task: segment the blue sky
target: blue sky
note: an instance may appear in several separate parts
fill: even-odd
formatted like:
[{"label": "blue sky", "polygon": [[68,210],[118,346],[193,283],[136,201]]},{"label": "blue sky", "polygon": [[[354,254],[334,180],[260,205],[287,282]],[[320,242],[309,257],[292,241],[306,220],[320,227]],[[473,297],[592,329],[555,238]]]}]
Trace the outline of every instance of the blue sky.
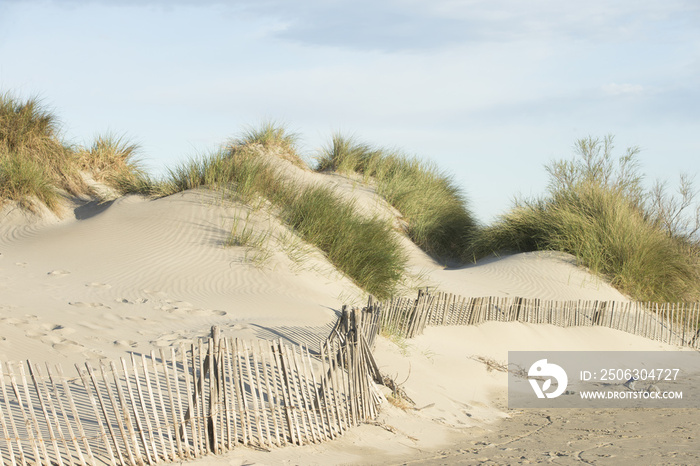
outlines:
[{"label": "blue sky", "polygon": [[642,169],[650,177],[675,182],[681,171],[700,176],[700,3],[695,0],[565,2],[558,0],[522,0],[288,1],[277,0],[241,1],[31,1],[0,0],[0,90],[24,97],[37,95],[62,118],[66,140],[88,145],[97,133],[123,134],[142,145],[142,155],[154,173],[194,155],[214,148],[246,127],[270,118],[285,123],[301,136],[301,151],[311,157],[337,131],[432,160],[455,177],[479,219],[486,223],[509,208],[514,195],[540,195],[547,185],[544,163],[570,156],[576,138],[614,134],[619,155],[630,145],[640,146]]}]

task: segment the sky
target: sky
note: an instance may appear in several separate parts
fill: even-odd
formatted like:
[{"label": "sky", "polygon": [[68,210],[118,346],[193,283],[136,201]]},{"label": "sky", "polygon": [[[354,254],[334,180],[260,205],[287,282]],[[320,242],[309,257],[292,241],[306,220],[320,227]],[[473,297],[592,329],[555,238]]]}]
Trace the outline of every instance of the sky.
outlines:
[{"label": "sky", "polygon": [[509,209],[516,197],[527,198],[544,194],[548,182],[545,164],[572,156],[576,139],[614,134],[617,155],[630,146],[640,146],[639,162],[649,184],[657,178],[675,184],[681,172],[696,176],[700,187],[700,3],[696,0],[635,0],[568,2],[557,0],[327,0],[323,1],[245,0],[240,1],[186,0],[0,0],[0,90],[22,98],[37,96],[59,116],[66,141],[89,146],[97,134],[119,134],[141,145],[141,156],[155,175],[196,155],[212,151],[247,128],[272,119],[300,136],[300,152],[311,161],[336,132],[434,162],[460,186],[477,218],[487,224]]}]

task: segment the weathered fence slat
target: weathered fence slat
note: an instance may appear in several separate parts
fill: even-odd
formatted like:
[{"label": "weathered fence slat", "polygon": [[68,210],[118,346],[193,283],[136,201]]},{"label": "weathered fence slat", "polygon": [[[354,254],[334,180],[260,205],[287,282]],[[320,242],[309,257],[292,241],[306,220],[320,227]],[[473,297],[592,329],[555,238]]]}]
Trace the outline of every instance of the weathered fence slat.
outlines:
[{"label": "weathered fence slat", "polygon": [[[144,381],[148,394],[148,398],[151,408],[147,415],[149,418],[153,418],[155,429],[161,449],[161,453],[160,456],[155,445],[155,436],[153,436],[154,448],[157,463],[161,459],[167,459],[168,457],[166,442],[165,441],[156,403],[153,388],[150,380],[148,366],[145,354],[141,354],[141,359]],[[132,352],[132,362],[136,367],[135,356]],[[152,428],[149,420],[149,429]]]},{"label": "weathered fence slat", "polygon": [[[233,369],[230,339],[226,338],[224,341],[224,351],[226,362],[226,367],[228,378],[224,377],[225,383],[224,391],[226,398],[228,438],[227,447],[232,450],[238,441],[237,417],[236,413],[234,396],[235,386],[234,380],[235,376]],[[190,396],[188,392],[188,397]]]},{"label": "weathered fence slat", "polygon": [[[116,361],[101,361],[94,367],[88,362],[75,368],[80,379],[69,379],[58,366],[53,371],[47,364],[45,377],[41,368],[27,361],[30,381],[25,373],[24,363],[0,363],[0,447],[0,464],[82,464],[142,465],[176,461],[229,450],[239,444],[270,448],[290,443],[300,445],[320,442],[336,437],[349,428],[376,415],[380,396],[372,384],[382,378],[372,356],[371,347],[382,323],[384,306],[370,299],[368,310],[346,309],[331,335],[321,346],[318,362],[308,345],[289,346],[280,341],[245,341],[214,337],[206,341],[199,339],[188,352],[181,345],[178,354],[175,348],[139,355],[133,353]],[[416,310],[429,310],[434,300],[431,295],[412,302],[404,299],[405,308],[393,307],[403,316],[412,318],[410,331],[422,331],[430,315]],[[454,295],[442,301],[446,313],[455,313],[458,307]],[[70,386],[76,380],[79,384],[72,392]],[[447,322],[454,323],[454,315]]]},{"label": "weathered fence slat", "polygon": [[[267,406],[270,415],[270,419],[274,428],[274,445],[281,446],[279,427],[279,422],[277,417],[277,413],[272,392],[270,371],[268,371],[268,367],[272,369],[271,364],[268,360],[265,349],[260,340],[258,342],[258,350],[260,354],[260,358],[262,379],[262,384],[265,388],[268,403]],[[271,429],[268,423],[268,446],[273,447],[273,442]]]},{"label": "weathered fence slat", "polygon": [[[124,404],[124,408],[128,415],[128,408],[126,398],[127,394],[131,405],[132,411],[136,424],[136,429],[138,432],[140,440],[141,440],[147,462],[151,463],[150,453],[148,447],[148,442],[146,438],[146,433],[141,422],[141,417],[133,393],[130,380],[129,370],[125,359],[121,358],[122,367],[124,372],[125,384],[126,388]],[[134,434],[132,440],[133,442],[138,443]],[[117,369],[115,365],[112,366],[115,371],[115,375],[117,375]]]},{"label": "weathered fence slat", "polygon": [[[34,455],[34,462],[39,463],[41,462],[41,455],[40,457],[38,442],[34,434],[33,427],[25,409],[24,403],[22,400],[22,396],[14,372],[10,363],[6,363],[7,370],[11,386],[15,395],[15,398],[20,409],[26,430],[29,438],[29,442]],[[26,457],[24,461],[26,462]]]},{"label": "weathered fence slat", "polygon": [[[51,444],[53,448],[56,461],[59,466],[63,466],[63,460],[58,443],[58,439],[54,430],[55,426],[60,433],[60,424],[58,424],[58,420],[48,391],[41,391],[39,383],[40,383],[38,371],[32,364],[30,360],[27,360],[27,364],[33,384],[39,400],[41,408],[50,438]],[[53,420],[49,414],[49,410],[47,404],[51,404],[51,409],[54,415]],[[70,453],[68,449],[67,443],[65,443],[66,452],[70,458]],[[37,431],[40,436],[41,432],[37,424]],[[54,419],[56,423],[54,427],[53,423]],[[65,440],[62,434],[61,438]],[[45,390],[46,385],[43,385]]]},{"label": "weathered fence slat", "polygon": [[169,418],[161,383],[160,380],[161,379],[155,351],[151,351],[150,357],[155,381],[155,389],[158,396],[158,403],[161,409],[163,424],[166,427],[166,431],[170,453],[170,458],[173,462],[177,458],[177,454],[175,448],[174,438],[178,436],[176,430],[174,435],[173,432],[173,425]]},{"label": "weathered fence slat", "polygon": [[[105,443],[111,457],[112,462],[116,464],[113,454],[116,452],[121,464],[126,464],[117,441],[117,436],[109,419],[107,407],[100,393],[98,382],[93,370],[91,366],[87,363],[85,363],[87,373],[94,388],[97,400],[99,401],[102,417],[97,414],[96,415],[98,422],[101,426],[102,435],[106,435],[102,426],[102,419],[107,426],[110,434],[110,439],[114,447],[114,452],[108,440]],[[87,377],[81,377],[89,397],[96,411],[97,411],[97,405],[93,398],[87,382]],[[63,378],[60,370],[60,366],[57,366],[57,373]],[[83,372],[79,369],[79,373],[83,376]]]},{"label": "weathered fence slat", "polygon": [[[23,450],[21,441],[21,437],[17,428],[12,412],[10,404],[10,400],[7,394],[6,385],[5,383],[3,366],[0,362],[0,385],[6,406],[6,412],[10,422],[13,432],[15,442],[16,441],[19,458],[21,464],[27,464],[27,459]],[[10,451],[12,451],[11,444],[10,446]],[[5,366],[9,368],[9,365]],[[12,443],[8,440],[10,444]],[[8,376],[9,378],[9,371]]]}]

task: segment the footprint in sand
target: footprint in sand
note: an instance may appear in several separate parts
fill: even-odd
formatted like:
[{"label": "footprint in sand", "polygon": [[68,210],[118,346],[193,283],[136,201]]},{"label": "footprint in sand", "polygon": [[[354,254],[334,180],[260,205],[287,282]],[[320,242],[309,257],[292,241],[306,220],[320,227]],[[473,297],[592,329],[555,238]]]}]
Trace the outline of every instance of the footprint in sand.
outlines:
[{"label": "footprint in sand", "polygon": [[79,325],[90,330],[96,331],[100,331],[107,330],[110,328],[98,325],[93,323],[87,322],[83,322],[79,324]]},{"label": "footprint in sand", "polygon": [[[42,332],[35,330],[30,330],[24,333],[27,337],[38,340],[45,344],[52,346],[56,350],[63,353],[74,353],[83,350],[84,346],[74,341],[64,338],[59,334]],[[61,327],[59,330],[68,330]]]},{"label": "footprint in sand", "polygon": [[210,316],[224,316],[228,313],[227,312],[218,310],[202,309],[194,309],[189,312],[190,316],[191,315],[199,317]]},{"label": "footprint in sand", "polygon": [[125,348],[130,348],[128,347],[134,348],[138,346],[138,343],[132,340],[115,340],[113,343],[115,346]]},{"label": "footprint in sand", "polygon": [[179,346],[180,343],[186,343],[192,341],[186,339],[183,335],[175,333],[177,334],[169,334],[163,335],[155,340],[151,340],[150,344],[160,348],[164,347]]},{"label": "footprint in sand", "polygon": [[106,357],[103,351],[94,349],[85,349],[82,354],[84,355],[86,359],[91,360],[101,360],[106,358]]},{"label": "footprint in sand", "polygon": [[126,298],[120,298],[122,299],[117,298],[119,299],[115,299],[115,302],[123,304],[142,304],[148,302],[148,298],[139,298],[134,300],[130,300]]},{"label": "footprint in sand", "polygon": [[194,306],[190,303],[186,301],[173,300],[167,299],[169,300],[165,300],[165,303],[171,305],[175,308],[190,308]]},{"label": "footprint in sand", "polygon": [[69,340],[65,339],[55,335],[49,335],[45,334],[39,339],[44,343],[52,345],[63,344]]},{"label": "footprint in sand", "polygon": [[67,271],[62,269],[58,269],[47,273],[47,275],[55,277],[61,277],[70,274],[70,271]]},{"label": "footprint in sand", "polygon": [[154,295],[161,298],[165,298],[167,295],[167,293],[160,291],[155,290],[143,289],[142,292],[146,294],[153,295]]},{"label": "footprint in sand", "polygon": [[127,316],[123,318],[128,321],[137,322],[143,322],[148,320],[147,318],[138,316]]},{"label": "footprint in sand", "polygon": [[75,329],[57,324],[41,324],[38,328],[34,327],[26,330],[25,335],[30,338],[38,339],[45,343],[53,345],[63,343],[65,340],[64,336],[77,332]]},{"label": "footprint in sand", "polygon": [[76,307],[82,308],[89,307],[94,308],[105,307],[109,308],[102,303],[96,302],[89,303],[81,302],[69,302],[69,305]]},{"label": "footprint in sand", "polygon": [[0,322],[13,325],[20,327],[29,326],[34,326],[38,320],[38,316],[32,315],[25,315],[23,319],[18,318],[14,317],[0,318]]},{"label": "footprint in sand", "polygon": [[6,318],[0,318],[0,322],[12,325],[18,325],[27,323],[26,321],[16,318],[12,317],[8,317]]},{"label": "footprint in sand", "polygon": [[60,352],[67,353],[73,353],[81,351],[84,349],[84,346],[74,341],[68,340],[64,340],[54,344],[51,346],[56,350]]},{"label": "footprint in sand", "polygon": [[110,313],[106,313],[102,315],[103,320],[114,322],[118,322],[124,320],[124,318],[115,314]]},{"label": "footprint in sand", "polygon": [[[223,316],[228,315],[226,311],[206,309],[196,308],[191,307],[191,305],[187,306],[180,306],[166,305],[164,306],[156,307],[153,309],[165,311],[170,314],[173,314],[185,316],[201,317],[214,316]],[[183,301],[178,303],[184,303]]]},{"label": "footprint in sand", "polygon": [[43,327],[47,327],[50,332],[54,332],[60,335],[62,335],[66,336],[72,334],[76,332],[76,330],[70,327],[66,327],[62,325],[58,324],[48,324]]},{"label": "footprint in sand", "polygon": [[92,283],[88,283],[84,286],[89,287],[103,289],[110,289],[112,286],[108,284],[96,282],[90,282]]},{"label": "footprint in sand", "polygon": [[46,333],[40,331],[34,330],[29,330],[25,332],[25,336],[35,339],[40,339],[47,335],[46,334]]}]

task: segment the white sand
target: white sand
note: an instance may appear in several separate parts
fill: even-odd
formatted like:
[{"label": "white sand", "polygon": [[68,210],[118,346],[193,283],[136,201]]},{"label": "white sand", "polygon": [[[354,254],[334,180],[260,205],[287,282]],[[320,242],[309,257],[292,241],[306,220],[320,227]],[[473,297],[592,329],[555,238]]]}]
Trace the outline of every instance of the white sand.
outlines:
[{"label": "white sand", "polygon": [[[270,256],[261,263],[261,253],[242,247],[223,247],[238,216],[241,229],[249,209],[224,201],[216,192],[196,190],[153,201],[130,195],[105,206],[86,204],[64,219],[38,220],[7,207],[0,218],[0,360],[60,361],[65,367],[91,359],[120,357],[130,351],[144,352],[206,335],[212,325],[219,325],[225,335],[249,338],[280,338],[315,345],[324,337],[343,303],[361,304],[366,297],[351,281],[333,270],[318,251],[303,244],[263,210],[250,213],[248,226],[272,236],[265,247]],[[361,426],[337,441],[315,446],[282,449],[269,453],[242,449],[225,456],[202,461],[232,464],[267,463],[374,463],[378,459],[429,451],[454,440],[455,431],[464,439],[488,431],[495,421],[506,416],[506,374],[488,370],[479,357],[505,363],[508,350],[548,349],[565,350],[674,349],[665,345],[604,328],[558,328],[546,325],[490,323],[476,327],[427,328],[425,334],[399,346],[380,337],[376,353],[382,371],[394,377],[421,409],[404,411],[387,404],[378,420],[383,426]],[[490,259],[476,265],[450,270],[440,267],[407,240],[403,241],[410,253],[411,285],[429,286],[464,296],[517,296],[559,300],[581,299],[626,300],[619,292],[575,265],[570,256],[556,253],[530,253]],[[295,172],[306,181],[332,184],[369,214],[396,215],[371,189],[345,177]]]}]

